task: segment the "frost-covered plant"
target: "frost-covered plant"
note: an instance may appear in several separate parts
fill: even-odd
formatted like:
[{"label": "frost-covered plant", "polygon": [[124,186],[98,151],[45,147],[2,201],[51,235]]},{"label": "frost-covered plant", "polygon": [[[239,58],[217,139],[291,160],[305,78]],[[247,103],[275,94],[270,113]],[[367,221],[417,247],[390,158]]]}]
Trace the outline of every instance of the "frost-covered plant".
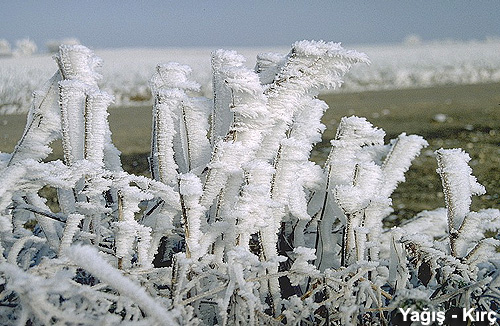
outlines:
[{"label": "frost-covered plant", "polygon": [[[212,53],[213,100],[196,96],[200,86],[190,79],[190,68],[177,63],[159,64],[150,82],[154,102],[152,115],[151,178],[132,175],[121,169],[120,155],[111,140],[106,109],[114,98],[99,89],[97,68],[102,62],[88,49],[80,45],[63,45],[55,57],[59,70],[42,91],[36,93],[24,133],[13,153],[0,155],[0,318],[3,325],[89,324],[117,325],[264,324],[310,325],[389,324],[398,307],[429,308],[473,307],[490,310],[498,303],[498,235],[500,212],[492,209],[469,213],[470,195],[485,192],[470,173],[467,154],[459,150],[440,150],[436,153],[444,189],[447,209],[420,213],[415,220],[387,231],[381,221],[391,213],[391,195],[414,159],[427,144],[421,136],[403,134],[385,145],[384,132],[360,117],[344,117],[340,123],[327,162],[321,167],[310,160],[311,151],[326,127],[320,121],[328,106],[316,97],[321,89],[340,87],[343,75],[356,63],[369,63],[365,55],[344,49],[337,43],[303,41],[295,43],[288,55],[269,53],[258,56],[255,71],[244,66],[245,58],[233,51],[218,50]],[[52,141],[61,138],[65,161],[46,161]],[[39,191],[45,187],[57,189],[57,209],[51,209]],[[433,225],[445,225],[447,229],[437,233]]]}]

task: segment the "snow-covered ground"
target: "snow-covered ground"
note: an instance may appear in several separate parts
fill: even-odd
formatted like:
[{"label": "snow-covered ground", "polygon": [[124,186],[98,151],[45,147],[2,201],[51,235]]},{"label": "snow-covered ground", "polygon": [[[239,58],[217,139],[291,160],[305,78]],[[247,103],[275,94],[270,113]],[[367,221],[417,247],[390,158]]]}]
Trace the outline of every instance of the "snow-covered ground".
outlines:
[{"label": "snow-covered ground", "polygon": [[[500,39],[487,41],[427,43],[412,45],[356,46],[344,46],[367,54],[373,64],[356,66],[347,74],[341,91],[355,91],[421,87],[428,87],[434,85],[500,82]],[[96,54],[103,59],[101,87],[116,96],[115,105],[143,104],[149,101],[149,90],[148,81],[153,74],[157,64],[174,61],[191,66],[193,70],[193,78],[201,84],[203,95],[210,96],[211,88],[210,54],[215,48],[190,48],[132,49],[95,50]],[[56,64],[48,53],[27,57],[0,57],[0,113],[17,113],[26,112],[30,105],[32,92],[40,88],[43,83],[50,78],[57,69]],[[287,53],[289,48],[234,48],[246,57],[249,66],[254,66],[257,53],[272,52]]]},{"label": "snow-covered ground", "polygon": [[500,39],[487,42],[448,43],[430,43],[418,45],[401,45],[365,47],[361,46],[355,49],[366,53],[372,62],[370,66],[354,67],[345,78],[345,90],[371,90],[428,87],[435,85],[458,84],[472,84],[496,82],[500,81]]}]

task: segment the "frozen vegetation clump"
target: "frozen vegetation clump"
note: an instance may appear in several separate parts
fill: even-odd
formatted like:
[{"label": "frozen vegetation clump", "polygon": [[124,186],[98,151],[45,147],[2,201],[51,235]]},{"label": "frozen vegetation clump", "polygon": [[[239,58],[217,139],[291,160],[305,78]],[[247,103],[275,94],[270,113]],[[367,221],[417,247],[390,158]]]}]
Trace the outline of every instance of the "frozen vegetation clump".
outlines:
[{"label": "frozen vegetation clump", "polygon": [[[384,132],[359,116],[343,117],[324,167],[310,161],[312,146],[319,141],[325,128],[320,119],[329,106],[316,97],[322,89],[340,87],[344,75],[355,64],[370,63],[364,54],[343,49],[340,44],[310,41],[295,42],[287,55],[269,53],[258,55],[255,71],[244,66],[245,58],[233,51],[219,50],[212,53],[213,99],[195,97],[201,85],[190,79],[190,67],[176,63],[159,64],[149,84],[155,101],[152,112],[151,179],[122,171],[119,152],[112,143],[106,111],[114,96],[99,90],[97,69],[102,61],[82,45],[62,45],[55,57],[59,69],[41,91],[35,93],[23,136],[12,154],[0,154],[0,325],[321,325],[391,325],[401,316],[399,308],[441,310],[464,307],[487,311],[500,306],[499,245],[500,212],[495,209],[470,212],[471,196],[485,193],[468,166],[469,156],[460,149],[437,150],[438,168],[443,184],[446,208],[422,213],[400,227],[385,229],[382,222],[392,212],[391,195],[426,142],[421,136],[403,134],[386,144]],[[64,161],[46,161],[52,141],[62,139]],[[50,205],[39,193],[49,187],[57,193],[57,205]]]}]

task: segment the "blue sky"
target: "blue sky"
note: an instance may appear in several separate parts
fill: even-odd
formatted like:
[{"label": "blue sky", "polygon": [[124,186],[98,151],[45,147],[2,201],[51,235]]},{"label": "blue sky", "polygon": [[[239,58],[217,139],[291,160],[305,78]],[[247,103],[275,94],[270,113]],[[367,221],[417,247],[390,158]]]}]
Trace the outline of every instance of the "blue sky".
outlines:
[{"label": "blue sky", "polygon": [[216,0],[141,1],[79,0],[55,1],[33,0],[22,1],[0,0],[0,39],[6,39],[13,45],[17,39],[29,38],[37,43],[38,47],[43,50],[48,40],[75,37],[87,46],[95,48],[137,47],[256,46],[287,46],[297,40],[310,39],[341,42],[345,44],[363,44],[400,43],[408,34],[417,34],[424,40],[436,40],[447,39],[462,40],[483,39],[489,36],[500,37],[500,1],[467,0],[358,0],[304,1],[294,0],[282,1],[274,0],[262,1]]}]

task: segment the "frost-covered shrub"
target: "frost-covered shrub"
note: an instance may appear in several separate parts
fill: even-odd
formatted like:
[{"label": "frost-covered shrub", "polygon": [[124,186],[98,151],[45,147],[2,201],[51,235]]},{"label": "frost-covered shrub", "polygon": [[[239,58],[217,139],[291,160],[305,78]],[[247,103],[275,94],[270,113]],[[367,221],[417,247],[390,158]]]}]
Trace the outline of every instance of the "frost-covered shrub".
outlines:
[{"label": "frost-covered shrub", "polygon": [[[59,70],[41,91],[35,93],[24,133],[13,153],[0,155],[0,320],[4,325],[96,325],[286,324],[291,325],[312,325],[389,324],[397,316],[397,307],[418,309],[468,307],[486,310],[498,305],[498,234],[500,214],[497,209],[469,212],[470,196],[485,192],[471,174],[466,153],[457,149],[436,152],[446,200],[446,209],[419,213],[415,219],[390,231],[383,228],[382,220],[392,212],[391,195],[414,159],[427,144],[421,136],[403,134],[386,144],[384,132],[360,117],[344,117],[340,123],[327,161],[322,167],[309,160],[313,145],[320,141],[325,127],[320,120],[328,105],[316,98],[321,89],[341,86],[343,75],[355,64],[368,62],[367,56],[332,43],[303,41],[295,43],[287,55],[269,53],[258,56],[255,72],[244,65],[245,58],[233,51],[218,50],[212,53],[213,100],[197,96],[200,86],[190,79],[190,67],[175,63],[159,64],[149,84],[154,98],[151,155],[151,178],[132,175],[121,169],[120,154],[112,143],[107,117],[107,108],[114,98],[99,89],[97,67],[102,63],[87,47],[63,45],[55,57]],[[46,161],[52,141],[61,138],[65,161]],[[57,190],[57,209],[49,207],[39,190],[49,187]]]}]

